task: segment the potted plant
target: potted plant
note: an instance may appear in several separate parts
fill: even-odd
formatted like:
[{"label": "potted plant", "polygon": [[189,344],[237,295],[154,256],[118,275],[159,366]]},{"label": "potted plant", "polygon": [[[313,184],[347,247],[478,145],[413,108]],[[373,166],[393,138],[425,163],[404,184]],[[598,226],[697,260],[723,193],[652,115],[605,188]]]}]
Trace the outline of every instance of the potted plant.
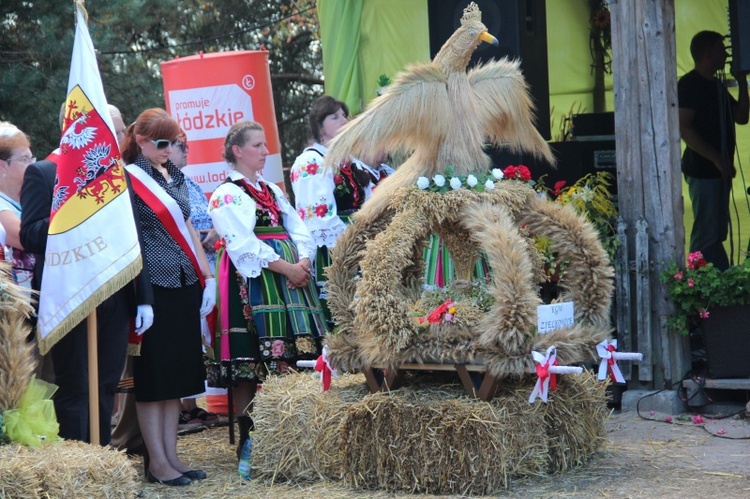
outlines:
[{"label": "potted plant", "polygon": [[750,377],[750,259],[738,265],[731,266],[724,272],[707,263],[699,251],[689,254],[685,268],[680,267],[674,262],[660,276],[661,282],[667,284],[669,295],[675,307],[675,314],[668,322],[669,327],[682,334],[687,334],[696,329],[702,331],[707,356],[709,375],[716,378]]}]

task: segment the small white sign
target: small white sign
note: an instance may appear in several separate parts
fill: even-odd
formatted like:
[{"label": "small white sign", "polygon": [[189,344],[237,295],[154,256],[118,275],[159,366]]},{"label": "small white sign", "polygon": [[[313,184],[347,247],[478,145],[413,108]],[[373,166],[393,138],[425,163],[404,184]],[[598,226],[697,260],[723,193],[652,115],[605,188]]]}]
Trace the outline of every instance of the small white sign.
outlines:
[{"label": "small white sign", "polygon": [[538,333],[543,334],[549,333],[556,330],[573,326],[575,324],[574,315],[574,302],[564,302],[546,305],[541,305],[537,307],[538,319]]}]

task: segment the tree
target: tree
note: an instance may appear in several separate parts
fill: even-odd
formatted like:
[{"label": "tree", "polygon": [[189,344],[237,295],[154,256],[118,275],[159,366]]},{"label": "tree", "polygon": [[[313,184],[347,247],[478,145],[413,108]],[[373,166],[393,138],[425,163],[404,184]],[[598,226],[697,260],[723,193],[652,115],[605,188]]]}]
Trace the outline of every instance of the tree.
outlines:
[{"label": "tree", "polygon": [[[99,66],[108,100],[119,107],[127,123],[148,107],[165,107],[159,63],[174,57],[228,50],[255,50],[265,47],[270,51],[270,64],[275,104],[284,164],[288,166],[307,143],[307,114],[311,101],[322,93],[322,60],[317,29],[317,17],[314,0],[161,0],[157,2],[145,0],[111,0],[104,2],[92,0],[85,5],[89,14],[89,28],[98,56]],[[55,2],[28,0],[5,0],[0,7],[0,118],[12,122],[31,136],[33,151],[40,157],[57,147],[60,133],[58,117],[60,106],[66,95],[74,28],[74,10],[72,2]]]}]

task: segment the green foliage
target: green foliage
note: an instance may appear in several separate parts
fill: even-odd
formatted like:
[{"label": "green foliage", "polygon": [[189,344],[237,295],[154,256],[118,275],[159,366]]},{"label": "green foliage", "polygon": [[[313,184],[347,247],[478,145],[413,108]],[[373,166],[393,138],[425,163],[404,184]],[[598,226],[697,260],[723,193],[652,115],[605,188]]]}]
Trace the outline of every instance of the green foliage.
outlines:
[{"label": "green foliage", "polygon": [[443,288],[437,288],[425,290],[415,307],[418,316],[425,315],[443,303],[447,300],[451,300],[452,302],[477,309],[483,313],[489,311],[494,303],[494,299],[492,296],[486,283],[483,279],[471,280],[473,281],[457,280],[452,281]]},{"label": "green foliage", "polygon": [[570,187],[564,185],[564,181],[558,182],[552,188],[546,185],[544,175],[537,182],[536,189],[560,204],[570,205],[577,212],[583,215],[593,224],[606,251],[612,263],[614,263],[616,253],[619,247],[619,240],[616,236],[615,224],[617,219],[618,213],[613,201],[613,197],[610,190],[613,180],[612,175],[606,172],[589,173]]},{"label": "green foliage", "polygon": [[[165,107],[159,62],[203,52],[268,49],[276,115],[282,147],[283,163],[288,166],[305,146],[308,138],[307,119],[310,103],[322,93],[322,61],[317,32],[317,18],[314,0],[159,0],[112,0],[105,2],[91,0],[85,4],[89,15],[89,30],[98,55],[99,67],[108,101],[120,108],[127,124],[148,107]],[[42,158],[57,146],[60,136],[59,109],[66,96],[74,31],[75,13],[73,2],[32,2],[21,0],[4,0],[0,6],[0,119],[12,122],[31,137],[33,154]]]},{"label": "green foliage", "polygon": [[669,320],[669,327],[682,334],[689,334],[690,324],[697,319],[710,317],[711,309],[715,307],[738,305],[750,303],[750,258],[741,264],[732,266],[723,272],[710,263],[706,263],[699,251],[689,255],[687,265],[684,269],[673,262],[660,275],[660,281],[667,285],[670,297],[675,307],[675,316]]}]

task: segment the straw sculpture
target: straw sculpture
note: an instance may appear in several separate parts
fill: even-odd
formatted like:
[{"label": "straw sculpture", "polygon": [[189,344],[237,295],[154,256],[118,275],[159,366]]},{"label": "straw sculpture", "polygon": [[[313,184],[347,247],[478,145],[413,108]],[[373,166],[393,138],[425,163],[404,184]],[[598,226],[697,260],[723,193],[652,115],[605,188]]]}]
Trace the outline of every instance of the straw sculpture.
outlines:
[{"label": "straw sculpture", "polygon": [[438,494],[494,494],[506,488],[516,479],[557,473],[584,464],[603,443],[606,406],[605,385],[596,380],[595,375],[586,373],[580,376],[562,377],[549,404],[528,404],[528,394],[535,383],[531,376],[503,385],[499,396],[487,403],[465,396],[459,385],[437,383],[430,378],[418,377],[407,387],[387,393],[365,394],[362,375],[346,375],[334,381],[329,392],[321,392],[318,381],[308,374],[296,374],[271,380],[258,395],[255,408],[256,429],[253,438],[253,477],[263,482],[343,481],[351,488]]},{"label": "straw sculpture", "polygon": [[[527,88],[516,61],[494,61],[466,72],[466,64],[487,31],[473,2],[465,11],[460,26],[431,63],[411,67],[395,78],[394,83],[333,140],[325,161],[334,165],[351,155],[369,157],[382,150],[414,150],[410,158],[379,186],[337,243],[329,270],[329,305],[338,327],[327,339],[331,364],[342,369],[365,369],[377,364],[393,368],[405,363],[484,363],[494,377],[521,376],[535,367],[529,353],[556,344],[560,362],[569,363],[596,360],[595,344],[610,336],[609,316],[614,272],[591,224],[571,209],[540,198],[526,182],[508,179],[496,182],[490,189],[421,190],[416,179],[449,172],[453,175],[486,177],[490,162],[481,145],[488,141],[513,151],[526,151],[553,162],[549,148],[533,126],[533,111]],[[459,320],[447,327],[441,324],[419,327],[415,312],[422,293],[423,250],[431,234],[439,235],[450,253],[459,279],[468,279],[476,261],[482,256],[491,270],[490,290],[494,305],[475,321]],[[536,331],[537,307],[542,303],[538,287],[545,274],[542,261],[523,229],[550,239],[560,259],[568,261],[565,278],[560,284],[562,300],[575,302],[576,325],[541,337]]]}]

